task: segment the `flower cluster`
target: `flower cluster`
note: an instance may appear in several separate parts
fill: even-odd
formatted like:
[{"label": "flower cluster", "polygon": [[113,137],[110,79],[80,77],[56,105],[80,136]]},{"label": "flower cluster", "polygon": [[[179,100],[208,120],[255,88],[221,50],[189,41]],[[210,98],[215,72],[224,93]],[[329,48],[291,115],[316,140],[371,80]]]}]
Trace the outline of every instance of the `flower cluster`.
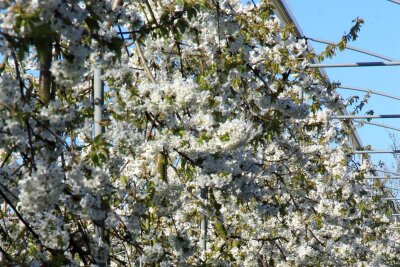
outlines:
[{"label": "flower cluster", "polygon": [[[351,148],[344,128],[329,119],[341,106],[338,96],[321,77],[308,68],[308,55],[306,42],[295,38],[291,27],[284,26],[274,15],[268,0],[256,5],[243,5],[240,0],[200,1],[126,1],[113,10],[111,1],[40,1],[21,1],[0,2],[0,52],[4,57],[4,69],[0,68],[0,230],[1,265],[42,264],[52,266],[104,265],[107,261],[116,266],[134,265],[187,266],[195,265],[254,266],[315,266],[328,265],[391,266],[399,264],[399,236],[390,217],[393,208],[384,199],[388,193],[380,183],[368,184],[363,178],[370,168],[356,164],[349,155]],[[95,136],[93,132],[93,106],[101,104],[92,97],[94,67],[103,69],[102,78],[106,86],[102,121],[95,121],[105,128],[104,134]],[[129,34],[117,34],[118,27]],[[206,225],[207,231],[200,230],[200,224]]]}]

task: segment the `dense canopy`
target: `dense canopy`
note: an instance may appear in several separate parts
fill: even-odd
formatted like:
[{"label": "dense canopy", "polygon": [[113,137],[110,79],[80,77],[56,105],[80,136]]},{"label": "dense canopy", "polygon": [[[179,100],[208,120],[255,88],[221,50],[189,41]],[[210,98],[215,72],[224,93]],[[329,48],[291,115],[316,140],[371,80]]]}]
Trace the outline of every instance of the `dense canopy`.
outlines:
[{"label": "dense canopy", "polygon": [[[75,266],[91,264],[121,266],[209,266],[393,266],[399,263],[399,234],[391,221],[392,207],[384,198],[386,193],[380,183],[368,183],[362,178],[369,170],[368,164],[359,165],[353,161],[346,129],[329,119],[342,105],[332,86],[307,65],[311,57],[304,40],[297,40],[293,34],[293,26],[280,24],[269,1],[246,5],[237,0],[156,0],[126,1],[114,6],[110,1],[56,0],[11,0],[0,2],[0,52],[2,59],[0,82],[0,238],[1,264],[19,264],[39,266]],[[102,77],[106,85],[103,117],[104,135],[93,134],[93,106],[101,103],[92,96],[94,67],[104,70]],[[200,222],[207,225],[207,231],[201,231]]]}]

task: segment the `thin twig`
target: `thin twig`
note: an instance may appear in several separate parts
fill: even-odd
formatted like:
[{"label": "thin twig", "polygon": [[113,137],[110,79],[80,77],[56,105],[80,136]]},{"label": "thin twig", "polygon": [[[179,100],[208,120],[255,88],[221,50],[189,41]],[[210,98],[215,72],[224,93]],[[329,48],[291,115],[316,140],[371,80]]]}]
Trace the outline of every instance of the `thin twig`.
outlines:
[{"label": "thin twig", "polygon": [[156,83],[155,79],[149,68],[148,69],[146,58],[145,58],[140,46],[138,39],[136,39],[135,42],[135,46],[140,59],[142,64],[144,68],[148,78],[152,83]]},{"label": "thin twig", "polygon": [[20,220],[25,226],[29,232],[33,235],[39,244],[41,244],[39,237],[39,236],[33,229],[27,221],[25,220],[17,209],[7,196],[6,196],[2,190],[0,190],[0,195],[12,209]]}]

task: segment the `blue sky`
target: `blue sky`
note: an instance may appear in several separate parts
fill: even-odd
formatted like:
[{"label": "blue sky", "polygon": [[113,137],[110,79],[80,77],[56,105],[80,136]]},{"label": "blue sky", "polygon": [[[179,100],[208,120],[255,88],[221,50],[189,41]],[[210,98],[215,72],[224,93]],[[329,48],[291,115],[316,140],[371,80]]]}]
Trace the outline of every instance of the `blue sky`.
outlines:
[{"label": "blue sky", "polygon": [[[365,23],[362,27],[357,40],[349,45],[368,50],[393,58],[400,61],[400,6],[385,0],[329,0],[286,0],[303,31],[305,36],[334,41],[339,41],[344,33],[347,33],[353,24],[352,20],[358,17],[363,18]],[[381,91],[395,95],[400,96],[400,66],[388,67],[341,68],[325,69],[332,81],[338,81],[345,85]],[[390,149],[391,141],[388,133],[400,134],[400,132],[391,131],[374,126],[364,126],[358,130],[364,145],[369,144],[378,149]],[[400,101],[378,96],[372,95],[362,114],[371,109],[377,114],[400,114]],[[371,61],[383,61],[376,58],[351,51],[340,52],[331,60],[324,61],[337,63]],[[400,127],[400,119],[381,119],[374,122]],[[388,155],[373,155],[373,161],[382,160],[392,165],[392,157]],[[338,90],[343,96],[358,95],[362,98],[364,94],[353,91]],[[309,42],[318,53],[326,46],[314,42]]]}]

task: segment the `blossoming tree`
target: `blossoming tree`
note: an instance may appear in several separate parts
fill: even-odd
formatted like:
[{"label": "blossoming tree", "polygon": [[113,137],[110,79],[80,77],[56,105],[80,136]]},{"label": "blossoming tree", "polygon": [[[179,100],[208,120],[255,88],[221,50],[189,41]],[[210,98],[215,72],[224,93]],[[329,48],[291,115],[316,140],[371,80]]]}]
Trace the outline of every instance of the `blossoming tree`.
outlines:
[{"label": "blossoming tree", "polygon": [[[385,191],[379,183],[369,184],[363,178],[369,167],[353,163],[346,131],[328,118],[341,107],[339,97],[317,72],[307,68],[309,56],[305,42],[294,37],[292,25],[281,26],[268,1],[247,5],[235,0],[161,0],[125,1],[113,11],[110,1],[58,0],[10,0],[0,2],[0,53],[2,57],[0,84],[0,248],[2,265],[21,264],[37,266],[77,266],[90,264],[124,266],[142,265],[155,266],[217,265],[250,266],[391,266],[399,264],[399,236],[390,219],[392,207],[384,198]],[[105,134],[93,138],[93,65],[105,70],[102,78],[106,85],[104,120]],[[94,233],[100,224],[105,230],[104,238]],[[118,25],[125,34],[117,34]],[[206,229],[199,230],[202,222]]]}]

